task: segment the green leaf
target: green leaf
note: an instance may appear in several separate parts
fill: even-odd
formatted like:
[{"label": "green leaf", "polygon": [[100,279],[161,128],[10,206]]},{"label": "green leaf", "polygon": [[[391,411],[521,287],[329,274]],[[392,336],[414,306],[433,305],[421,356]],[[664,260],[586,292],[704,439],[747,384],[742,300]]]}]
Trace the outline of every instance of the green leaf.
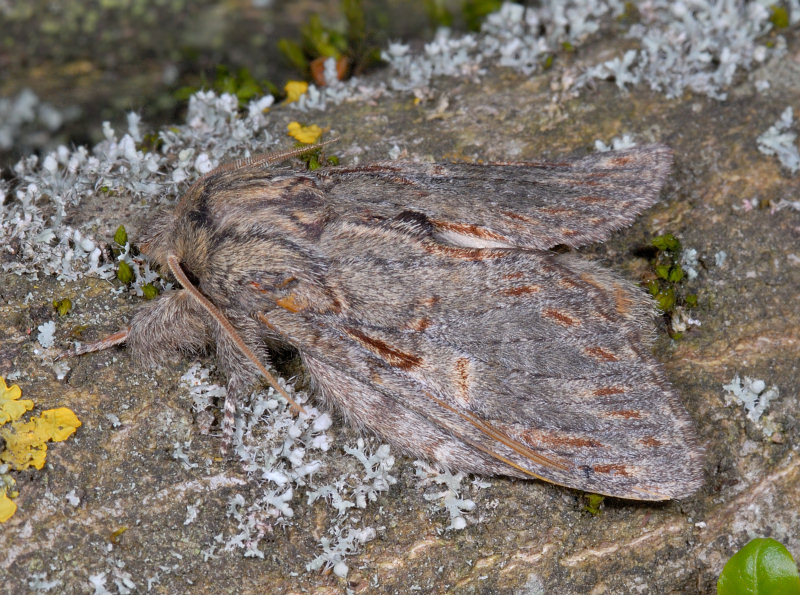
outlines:
[{"label": "green leaf", "polygon": [[361,0],[342,0],[342,7],[347,23],[347,30],[348,46],[354,46],[359,45],[365,40],[366,34],[366,27],[364,10]]},{"label": "green leaf", "polygon": [[687,294],[685,297],[685,301],[686,305],[690,308],[692,308],[696,307],[698,302],[698,298],[696,294]]},{"label": "green leaf", "polygon": [[121,282],[127,284],[131,282],[134,278],[134,274],[132,269],[128,263],[124,261],[120,261],[118,266],[117,277]]},{"label": "green leaf", "polygon": [[121,246],[125,246],[128,241],[127,233],[123,225],[120,225],[116,231],[113,238],[116,243]]},{"label": "green leaf", "polygon": [[285,38],[278,41],[278,49],[293,66],[302,72],[305,72],[309,67],[309,62],[305,56],[301,46],[296,42]]},{"label": "green leaf", "polygon": [[752,540],[731,558],[724,567],[717,584],[717,595],[800,595],[800,576],[796,565],[790,553],[782,544],[772,538],[757,538]]},{"label": "green leaf", "polygon": [[453,18],[454,17],[442,0],[424,0],[425,9],[429,19],[438,27],[452,27]]},{"label": "green leaf", "polygon": [[671,234],[667,234],[655,237],[652,241],[652,245],[659,250],[677,253],[681,251],[681,246],[680,241]]}]

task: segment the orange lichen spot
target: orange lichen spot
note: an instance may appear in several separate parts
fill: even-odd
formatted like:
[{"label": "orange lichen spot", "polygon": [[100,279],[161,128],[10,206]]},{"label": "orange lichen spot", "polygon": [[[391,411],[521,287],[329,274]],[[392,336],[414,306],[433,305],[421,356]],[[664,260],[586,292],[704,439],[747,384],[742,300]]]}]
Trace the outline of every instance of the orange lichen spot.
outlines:
[{"label": "orange lichen spot", "polygon": [[565,326],[575,326],[580,325],[580,321],[577,319],[562,311],[554,309],[547,309],[543,311],[543,315],[556,321],[556,322]]},{"label": "orange lichen spot", "polygon": [[622,464],[604,464],[602,465],[597,465],[593,466],[593,470],[597,473],[602,473],[607,474],[628,476],[629,474],[626,465]]},{"label": "orange lichen spot", "polygon": [[521,278],[525,275],[524,274],[523,272],[513,272],[515,273],[510,273],[502,276],[502,279],[507,280],[512,280]]},{"label": "orange lichen spot", "polygon": [[[327,81],[325,77],[325,64],[330,57],[328,56],[320,56],[310,62],[309,66],[312,77],[317,86],[326,86],[333,81]],[[336,60],[336,79],[342,81],[347,75],[350,63],[349,59],[345,56],[339,56]]]},{"label": "orange lichen spot", "polygon": [[618,358],[613,354],[597,346],[586,348],[584,351],[589,355],[596,359],[604,361],[618,361]]},{"label": "orange lichen spot", "polygon": [[502,295],[511,296],[515,297],[523,295],[538,293],[542,288],[538,285],[524,285],[526,286],[521,286],[503,289],[498,292]]},{"label": "orange lichen spot", "polygon": [[650,436],[640,439],[640,443],[646,446],[655,447],[663,445],[663,442],[651,436]]},{"label": "orange lichen spot", "polygon": [[619,394],[622,394],[626,391],[620,387],[602,387],[604,388],[596,389],[593,393],[593,395],[598,396],[607,396]]},{"label": "orange lichen spot", "polygon": [[391,346],[383,340],[368,336],[360,330],[353,328],[345,328],[345,332],[354,339],[366,349],[380,357],[390,365],[403,370],[418,367],[423,361],[421,357],[407,353]]}]

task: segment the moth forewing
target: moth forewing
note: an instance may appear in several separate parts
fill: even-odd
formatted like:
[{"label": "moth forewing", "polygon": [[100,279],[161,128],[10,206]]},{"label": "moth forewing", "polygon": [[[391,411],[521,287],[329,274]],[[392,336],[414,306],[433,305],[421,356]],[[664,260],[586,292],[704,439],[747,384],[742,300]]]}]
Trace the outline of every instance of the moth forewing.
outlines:
[{"label": "moth forewing", "polygon": [[625,498],[653,500],[687,496],[701,485],[702,456],[689,417],[648,347],[653,308],[645,294],[623,278],[588,261],[547,251],[557,243],[573,247],[605,239],[655,202],[671,164],[671,150],[657,145],[561,161],[480,165],[386,162],[297,173],[264,168],[270,158],[218,169],[197,182],[147,241],[147,254],[163,266],[168,264],[185,288],[158,298],[133,319],[128,344],[134,352],[146,351],[149,340],[189,352],[211,344],[228,379],[227,428],[237,402],[269,360],[267,346],[286,344],[298,351],[320,396],[354,425],[372,431],[406,453],[437,461],[455,470],[540,478],[562,485]]}]

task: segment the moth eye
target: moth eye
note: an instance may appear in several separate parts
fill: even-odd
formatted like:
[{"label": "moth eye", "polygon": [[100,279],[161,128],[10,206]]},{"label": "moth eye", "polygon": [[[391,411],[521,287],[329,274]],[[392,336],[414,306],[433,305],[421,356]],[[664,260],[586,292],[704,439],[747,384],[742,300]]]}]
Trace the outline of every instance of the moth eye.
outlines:
[{"label": "moth eye", "polygon": [[184,263],[181,263],[181,268],[188,279],[195,287],[199,286],[199,280],[197,276],[189,269],[187,267]]}]

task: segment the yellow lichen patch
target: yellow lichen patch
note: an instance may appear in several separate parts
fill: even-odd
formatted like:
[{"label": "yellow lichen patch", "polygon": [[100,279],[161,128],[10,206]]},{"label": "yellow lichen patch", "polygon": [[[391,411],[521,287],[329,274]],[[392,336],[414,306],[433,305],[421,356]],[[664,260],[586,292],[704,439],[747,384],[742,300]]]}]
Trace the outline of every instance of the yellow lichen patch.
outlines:
[{"label": "yellow lichen patch", "polygon": [[300,142],[306,144],[313,144],[317,142],[324,131],[318,125],[302,126],[299,122],[293,121],[288,124],[288,134]]},{"label": "yellow lichen patch", "polygon": [[20,400],[21,391],[17,384],[8,389],[4,377],[0,377],[0,444],[4,444],[4,449],[0,451],[0,524],[11,518],[18,508],[11,498],[16,497],[15,482],[7,470],[23,470],[29,467],[42,468],[46,461],[47,441],[63,441],[73,434],[81,424],[74,412],[67,408],[60,408],[47,410],[27,421],[17,421],[27,411],[33,408],[33,402],[29,400]]},{"label": "yellow lichen patch", "polygon": [[303,81],[290,81],[286,83],[284,90],[287,96],[284,102],[289,103],[299,100],[300,96],[306,93],[308,89],[308,83]]},{"label": "yellow lichen patch", "polygon": [[4,522],[11,518],[16,511],[17,506],[3,491],[0,495],[0,523]]},{"label": "yellow lichen patch", "polygon": [[7,386],[4,378],[0,376],[0,425],[19,419],[25,412],[33,409],[33,402],[29,400],[19,400],[21,395],[21,390],[18,385]]},{"label": "yellow lichen patch", "polygon": [[0,436],[6,441],[6,449],[0,453],[0,462],[9,464],[14,470],[22,470],[32,466],[38,469],[42,468],[46,461],[47,441],[63,441],[76,431],[81,424],[74,412],[67,408],[59,408],[44,411],[39,417],[32,418],[27,422],[14,422],[8,427],[0,428]]}]

